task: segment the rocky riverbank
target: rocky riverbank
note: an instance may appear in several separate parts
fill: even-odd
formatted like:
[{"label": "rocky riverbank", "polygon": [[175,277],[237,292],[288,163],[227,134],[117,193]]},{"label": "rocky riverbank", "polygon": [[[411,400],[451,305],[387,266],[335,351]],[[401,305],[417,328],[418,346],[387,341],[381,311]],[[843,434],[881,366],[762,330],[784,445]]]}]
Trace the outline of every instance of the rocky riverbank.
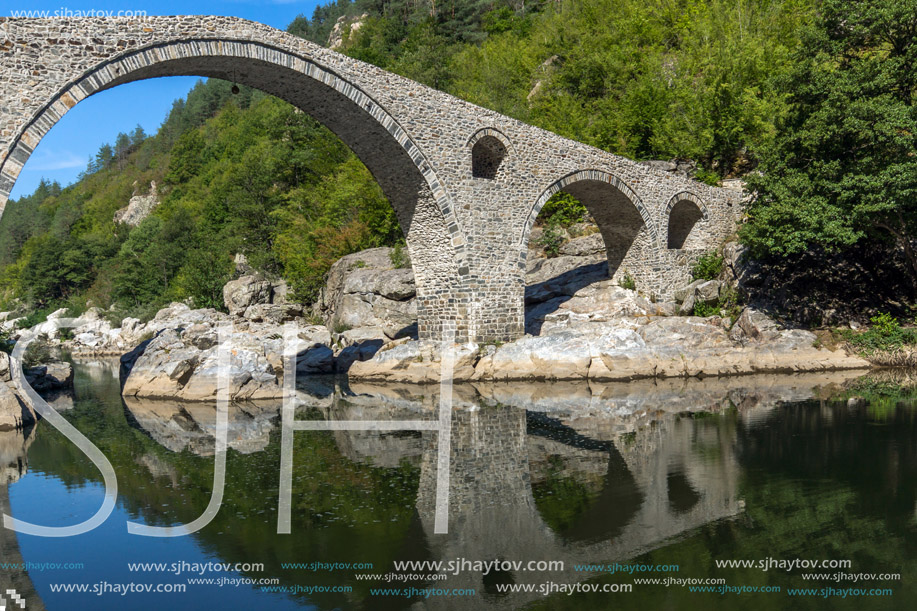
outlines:
[{"label": "rocky riverbank", "polygon": [[[417,340],[415,289],[409,261],[399,250],[377,248],[343,257],[332,268],[318,304],[306,309],[288,299],[286,285],[258,275],[240,261],[237,278],[224,286],[225,313],[176,303],[159,311],[148,323],[126,317],[115,327],[104,310],[90,309],[61,344],[77,356],[119,355],[124,396],[206,401],[216,398],[219,328],[231,328],[231,398],[236,401],[280,398],[282,394],[284,333],[294,334],[299,342],[296,364],[297,377],[336,373],[358,380],[422,383],[439,381],[441,373],[440,343]],[[558,256],[549,258],[536,248],[530,252],[526,298],[526,336],[506,344],[466,344],[453,346],[455,380],[571,380],[620,381],[651,378],[705,377],[767,373],[812,372],[870,368],[870,363],[841,349],[820,348],[815,335],[807,331],[780,327],[774,320],[750,307],[741,311],[734,323],[728,316],[692,317],[695,302],[714,307],[728,286],[718,281],[689,283],[680,294],[681,303],[654,302],[609,280],[600,236],[585,227],[573,227]],[[64,314],[59,310],[38,330],[51,336],[57,335],[55,320]]]}]

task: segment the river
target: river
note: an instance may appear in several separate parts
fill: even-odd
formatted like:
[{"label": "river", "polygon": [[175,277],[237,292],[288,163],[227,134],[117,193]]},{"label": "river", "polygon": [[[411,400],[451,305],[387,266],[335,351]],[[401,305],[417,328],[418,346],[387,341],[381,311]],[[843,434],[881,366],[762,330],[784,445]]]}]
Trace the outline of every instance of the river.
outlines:
[{"label": "river", "polygon": [[[118,475],[118,502],[108,521],[90,533],[59,539],[4,532],[2,562],[30,562],[28,574],[5,567],[1,583],[27,595],[30,609],[280,609],[656,609],[915,608],[917,604],[917,398],[891,383],[836,374],[645,382],[598,386],[586,383],[455,386],[448,460],[448,534],[436,533],[438,443],[435,431],[295,431],[291,534],[277,534],[281,449],[279,404],[237,405],[230,409],[225,499],[213,522],[192,535],[167,539],[128,534],[128,520],[158,527],[189,523],[205,511],[213,486],[215,409],[212,405],[122,399],[114,362],[77,362],[73,400],[56,401],[65,417],[105,453]],[[101,504],[105,491],[99,471],[75,446],[45,421],[27,435],[2,440],[8,506],[14,517],[47,526],[68,526],[89,518]],[[423,420],[437,417],[439,387],[348,385],[345,380],[315,379],[298,392],[296,414],[299,420]],[[421,565],[395,569],[401,561],[444,562],[440,570]],[[748,561],[751,567],[728,567],[728,561]]]}]

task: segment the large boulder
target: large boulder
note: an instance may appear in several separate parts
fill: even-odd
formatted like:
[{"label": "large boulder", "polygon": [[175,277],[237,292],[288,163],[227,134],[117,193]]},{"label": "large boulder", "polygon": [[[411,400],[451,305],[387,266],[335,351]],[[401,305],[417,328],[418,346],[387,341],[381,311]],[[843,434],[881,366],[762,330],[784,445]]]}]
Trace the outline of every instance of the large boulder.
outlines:
[{"label": "large boulder", "polygon": [[719,302],[724,290],[724,286],[722,282],[715,280],[696,280],[686,287],[675,292],[675,297],[682,302],[678,312],[683,316],[692,316],[696,304],[700,304],[711,306]]},{"label": "large boulder", "polygon": [[582,257],[587,256],[605,255],[606,249],[602,235],[599,233],[592,234],[575,238],[564,244],[560,247],[559,252],[562,255]]},{"label": "large boulder", "polygon": [[[219,328],[232,320],[225,315],[209,311],[190,310],[157,330],[155,336],[121,358],[122,393],[127,396],[180,399],[190,401],[215,401],[219,384],[221,350]],[[282,395],[284,340],[284,328],[274,323],[235,320],[231,334],[229,378],[229,393],[232,400],[279,399]],[[325,327],[294,323],[296,333],[301,345],[297,358],[297,372],[302,373],[325,373],[333,370],[333,352],[330,347],[331,335]]]},{"label": "large boulder", "polygon": [[72,388],[73,378],[73,369],[69,362],[55,361],[42,365],[29,368],[24,370],[26,380],[37,392],[47,392]]},{"label": "large boulder", "polygon": [[253,273],[228,282],[223,289],[224,304],[232,316],[242,316],[249,307],[258,304],[267,304],[271,302],[273,283]]},{"label": "large boulder", "polygon": [[0,352],[0,431],[19,430],[30,425],[36,421],[36,416],[29,405],[19,397],[12,381],[10,357],[4,352]]},{"label": "large boulder", "polygon": [[749,307],[743,310],[730,331],[730,337],[735,341],[749,340],[762,341],[777,338],[780,334],[779,328],[776,322],[764,313]]},{"label": "large boulder", "polygon": [[345,256],[335,263],[329,271],[326,284],[317,307],[328,327],[342,331],[368,327],[381,329],[387,338],[399,338],[416,334],[417,309],[414,299],[416,292],[412,270],[408,267],[396,268],[393,262],[393,248],[375,248]]}]

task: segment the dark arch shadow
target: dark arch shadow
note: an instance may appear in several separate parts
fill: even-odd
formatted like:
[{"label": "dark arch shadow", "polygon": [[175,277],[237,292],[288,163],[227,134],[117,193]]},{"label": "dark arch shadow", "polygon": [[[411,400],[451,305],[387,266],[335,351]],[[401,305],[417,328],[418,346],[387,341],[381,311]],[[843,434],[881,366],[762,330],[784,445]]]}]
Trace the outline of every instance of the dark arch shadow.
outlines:
[{"label": "dark arch shadow", "polygon": [[694,202],[687,200],[681,200],[676,203],[669,214],[667,244],[667,248],[672,249],[683,249],[691,232],[694,228],[697,222],[703,218],[703,214],[699,207]]},{"label": "dark arch shadow", "polygon": [[501,165],[507,153],[507,149],[503,143],[495,137],[490,135],[486,135],[478,140],[472,147],[472,176],[475,178],[494,179],[497,175]]},{"label": "dark arch shadow", "polygon": [[[527,435],[544,437],[574,448],[608,453],[608,462],[601,492],[578,510],[566,523],[555,528],[556,533],[569,541],[597,541],[606,540],[619,536],[638,511],[643,502],[644,497],[626,463],[612,442],[595,440],[582,435],[558,420],[537,412],[527,412]],[[551,520],[545,518],[545,523],[551,524]]]}]

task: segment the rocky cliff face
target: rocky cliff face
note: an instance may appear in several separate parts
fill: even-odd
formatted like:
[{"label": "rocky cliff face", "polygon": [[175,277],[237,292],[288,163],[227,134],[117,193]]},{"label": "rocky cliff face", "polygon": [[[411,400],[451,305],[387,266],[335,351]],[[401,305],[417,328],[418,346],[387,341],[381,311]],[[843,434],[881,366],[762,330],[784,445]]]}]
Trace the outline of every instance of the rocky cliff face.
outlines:
[{"label": "rocky cliff face", "polygon": [[140,224],[161,202],[159,198],[155,181],[150,184],[149,194],[141,195],[135,194],[129,201],[127,206],[115,212],[113,220],[116,224],[123,223],[134,227]]},{"label": "rocky cliff face", "polygon": [[363,24],[369,15],[366,12],[358,17],[352,17],[342,16],[338,18],[329,35],[327,46],[329,49],[336,50],[343,46],[345,34],[351,34],[357,31]]}]

